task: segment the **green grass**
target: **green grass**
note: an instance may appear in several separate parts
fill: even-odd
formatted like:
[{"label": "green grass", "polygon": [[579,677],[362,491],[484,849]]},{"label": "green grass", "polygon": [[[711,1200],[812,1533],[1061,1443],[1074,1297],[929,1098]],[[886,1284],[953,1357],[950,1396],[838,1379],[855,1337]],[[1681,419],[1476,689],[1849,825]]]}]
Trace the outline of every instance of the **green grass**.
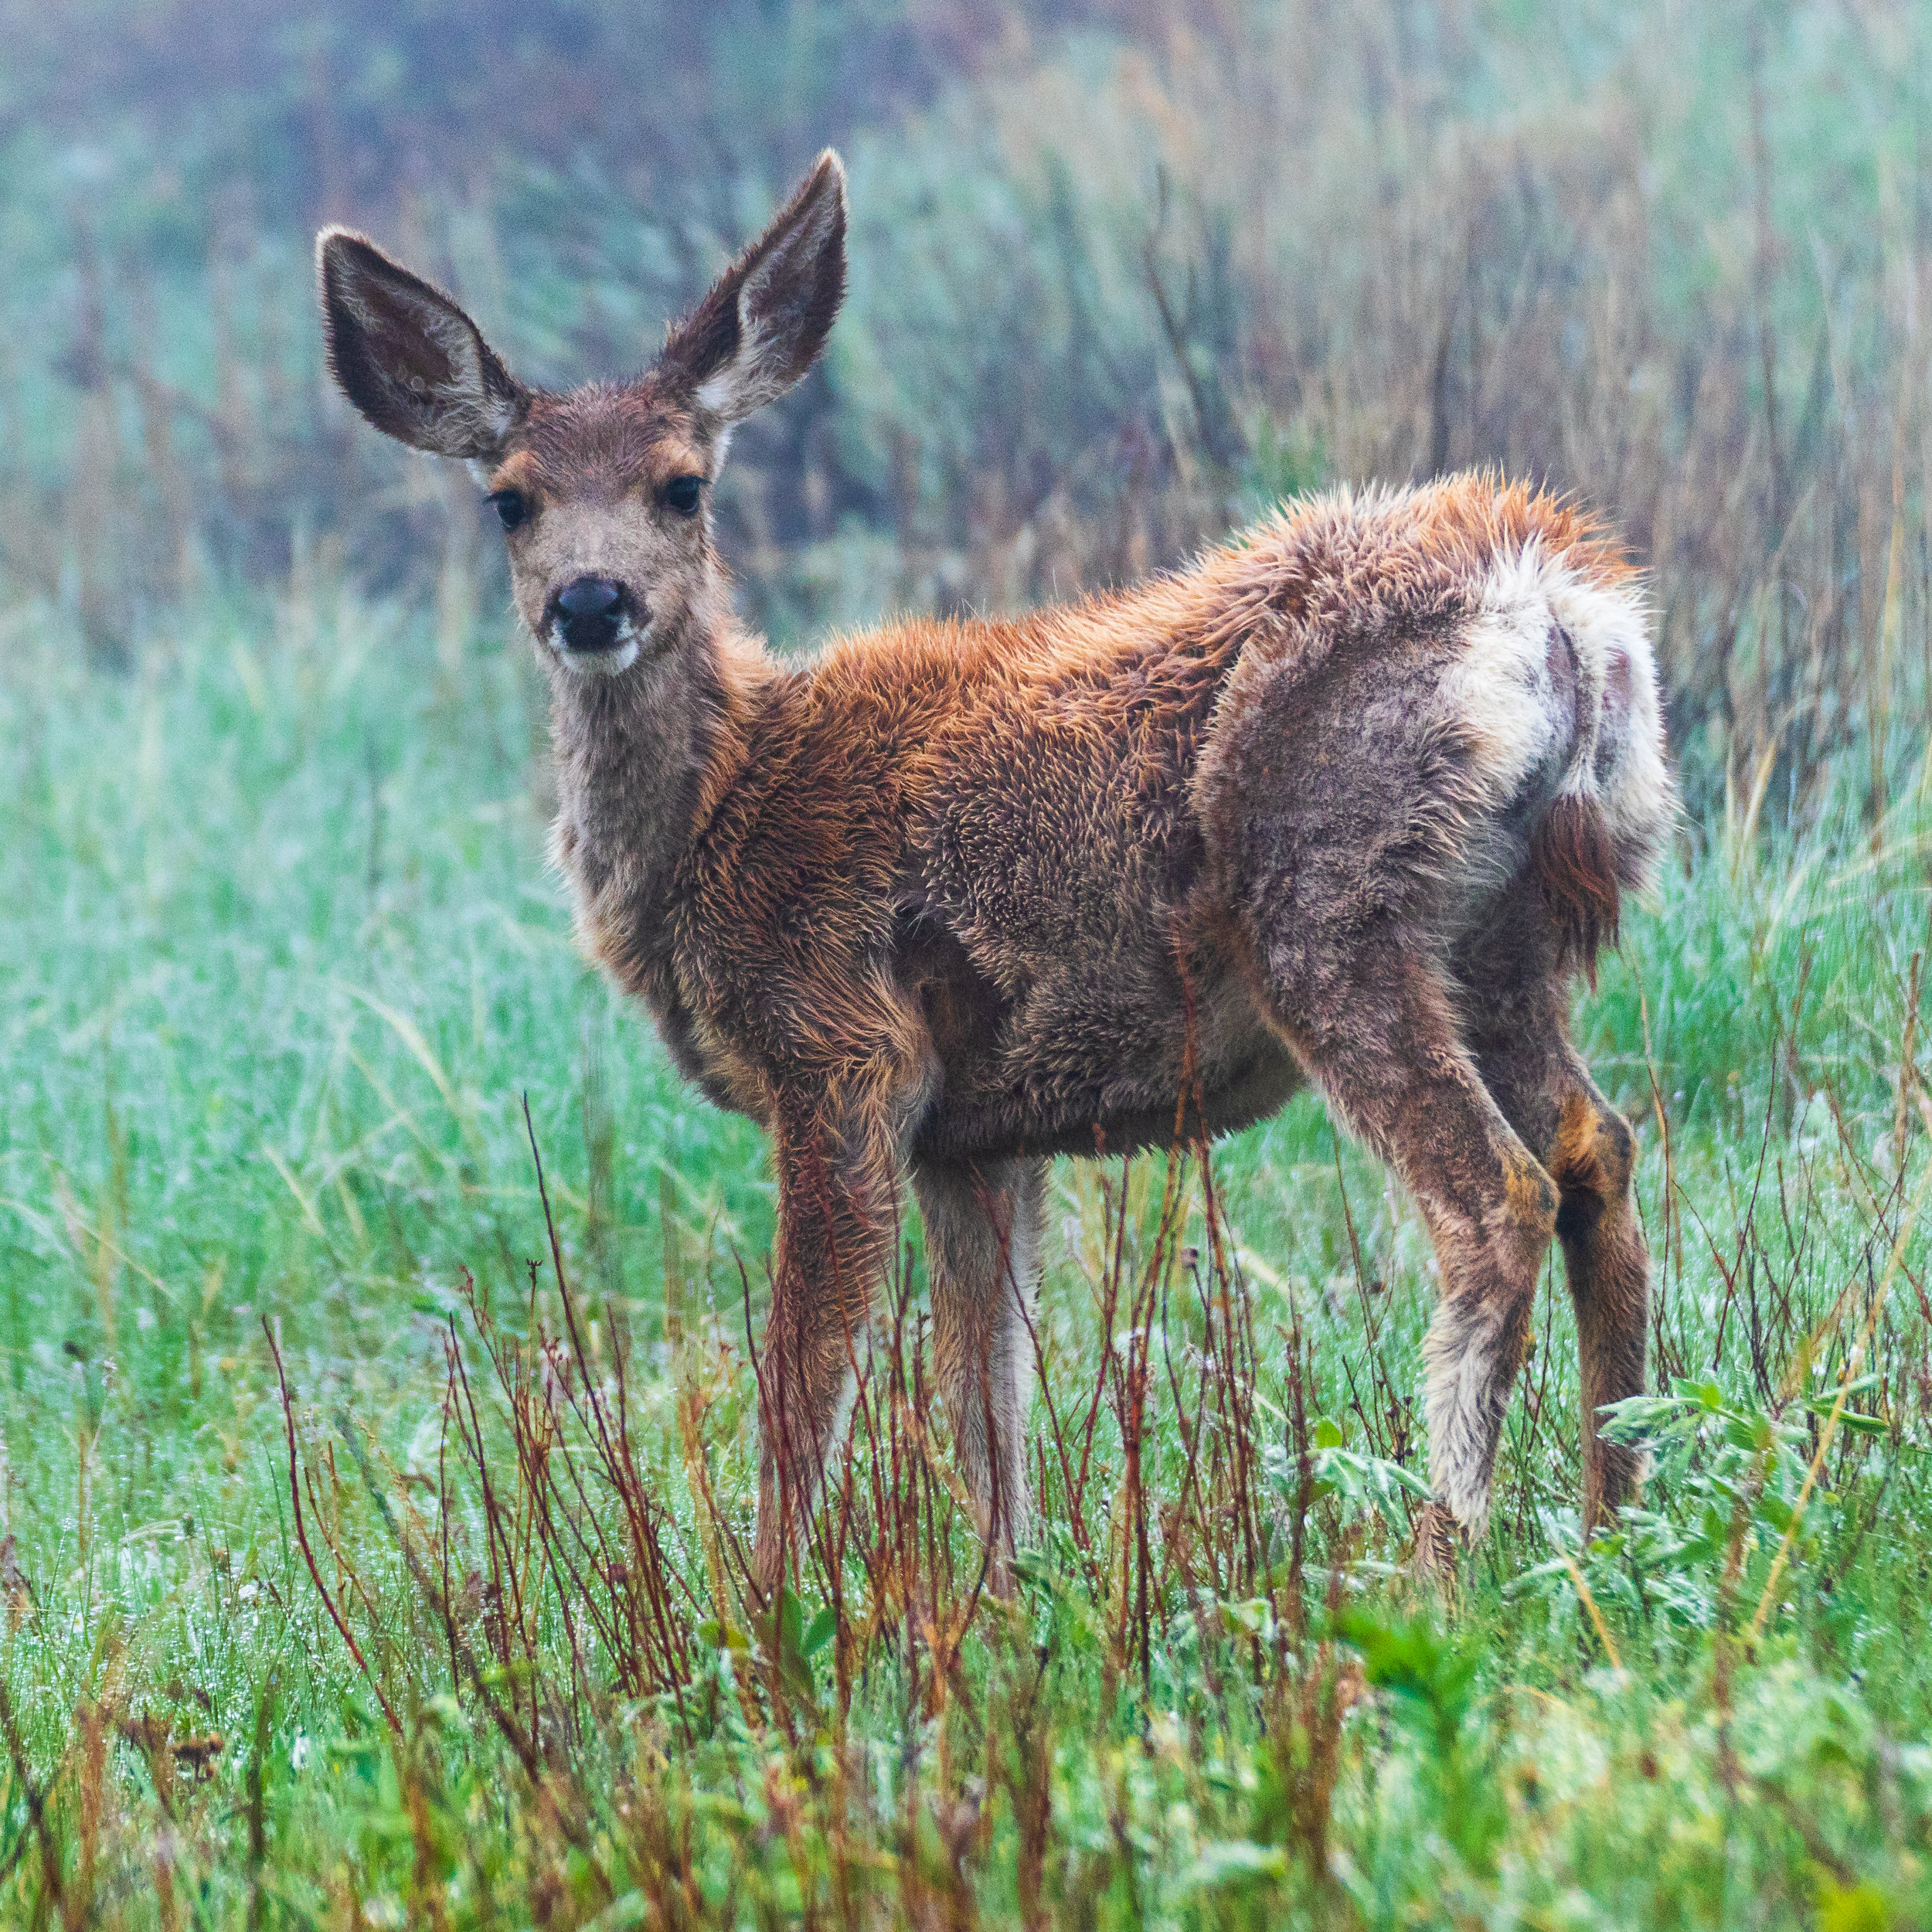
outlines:
[{"label": "green grass", "polygon": [[[862,1503],[875,1450],[896,1453],[913,1517],[860,1509],[832,1625],[821,1568],[767,1627],[717,1582],[749,1522],[753,1408],[743,1315],[760,1305],[774,1199],[760,1136],[699,1101],[576,953],[543,850],[533,678],[512,650],[440,674],[427,635],[397,611],[332,597],[207,611],[159,641],[132,682],[90,680],[32,612],[0,638],[0,1924],[187,1927],[1049,1922],[1072,1924],[1911,1925],[1932,1915],[1926,1236],[1896,1237],[1928,1158],[1911,995],[1927,927],[1926,811],[1909,800],[1881,828],[1832,811],[1802,835],[1697,827],[1579,1019],[1604,1082],[1645,1129],[1640,1190],[1662,1289],[1653,1346],[1657,1476],[1621,1536],[1580,1551],[1572,1328],[1554,1268],[1500,1464],[1495,1524],[1445,1622],[1396,1577],[1421,1447],[1413,1403],[1432,1270],[1416,1217],[1308,1097],[1215,1153],[1234,1287],[1217,1279],[1198,1175],[1161,1235],[1162,1168],[1057,1170],[1041,1332],[1054,1412],[1077,1432],[1103,1366],[1098,1301],[1117,1288],[1116,1345],[1078,1500],[1039,1403],[1046,1529],[1011,1608],[973,1597],[975,1548],[904,1417],[882,1398],[853,1459]],[[488,1506],[447,1405],[451,1339],[462,1349],[497,1501],[522,1536],[533,1495],[464,1293],[466,1269],[526,1412],[625,1372],[631,1455],[675,1597],[668,1675],[596,1633],[587,1596],[546,1572],[543,1538],[518,1543],[502,1574],[528,1587],[526,1644],[488,1587]],[[287,1366],[316,1566],[367,1662],[352,1660],[300,1550],[267,1325]],[[590,1373],[537,1347],[564,1327],[522,1110],[527,1095]],[[567,1412],[545,1468],[583,1473],[578,1522],[622,1520],[610,1476]],[[882,1340],[873,1395],[909,1371],[922,1276],[912,1226],[900,1349]],[[1817,1457],[1832,1393],[1882,1292],[1851,1415]],[[1134,1364],[1148,1369],[1138,1492],[1122,1431]],[[1223,1285],[1253,1339],[1209,1325]],[[1205,1479],[1190,1488],[1176,1390]]]}]

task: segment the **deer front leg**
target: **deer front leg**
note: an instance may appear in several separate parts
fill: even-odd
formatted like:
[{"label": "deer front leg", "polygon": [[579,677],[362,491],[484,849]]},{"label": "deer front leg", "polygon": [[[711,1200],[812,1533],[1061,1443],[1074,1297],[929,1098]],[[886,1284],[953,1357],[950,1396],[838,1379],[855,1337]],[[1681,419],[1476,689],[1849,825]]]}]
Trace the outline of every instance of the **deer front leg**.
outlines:
[{"label": "deer front leg", "polygon": [[781,1197],[772,1303],[757,1367],[760,1480],[753,1563],[753,1583],[768,1600],[808,1538],[841,1415],[896,1222],[898,1189],[896,1166],[886,1136],[860,1124],[845,1129],[815,1122],[779,1132],[775,1148]]},{"label": "deer front leg", "polygon": [[1025,1423],[1033,1365],[1033,1345],[1028,1320],[1039,1269],[1044,1160],[1022,1158],[983,1164],[923,1162],[914,1171],[913,1184],[924,1226],[933,1310],[934,1372],[978,1522],[991,1553],[990,1580],[996,1590],[1007,1589],[1010,1562],[1028,1522]]}]

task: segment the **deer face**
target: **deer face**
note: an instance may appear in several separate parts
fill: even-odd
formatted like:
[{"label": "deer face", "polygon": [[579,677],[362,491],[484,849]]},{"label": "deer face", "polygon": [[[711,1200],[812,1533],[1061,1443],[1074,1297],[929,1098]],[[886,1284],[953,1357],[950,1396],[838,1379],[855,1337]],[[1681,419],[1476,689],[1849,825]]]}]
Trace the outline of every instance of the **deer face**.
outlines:
[{"label": "deer face", "polygon": [[640,658],[672,649],[694,614],[702,617],[719,581],[707,498],[724,450],[725,431],[658,373],[625,387],[590,386],[560,397],[533,396],[497,460],[476,466],[504,527],[515,604],[532,635],[567,671],[593,675],[617,675]]},{"label": "deer face", "polygon": [[346,230],[326,229],[318,240],[318,275],[330,369],[347,396],[374,426],[414,447],[465,461],[487,491],[505,529],[515,604],[541,650],[566,673],[611,677],[672,656],[685,639],[708,634],[723,588],[711,534],[709,498],[735,423],[796,383],[822,348],[843,292],[845,217],[843,169],[828,151],[768,228],[721,277],[642,376],[625,384],[592,384],[560,396],[530,389],[513,377],[467,315],[447,297]]}]

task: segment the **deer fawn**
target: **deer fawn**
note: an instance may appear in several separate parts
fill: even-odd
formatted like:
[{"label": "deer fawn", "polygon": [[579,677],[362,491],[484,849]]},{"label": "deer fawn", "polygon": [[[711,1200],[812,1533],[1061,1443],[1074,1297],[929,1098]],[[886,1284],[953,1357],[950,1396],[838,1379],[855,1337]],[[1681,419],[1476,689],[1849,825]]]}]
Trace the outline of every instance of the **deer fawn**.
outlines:
[{"label": "deer fawn", "polygon": [[907,1178],[924,1217],[938,1386],[999,1572],[1026,1527],[1029,1327],[1049,1157],[1198,1141],[1257,1121],[1311,1076],[1339,1117],[1394,1165],[1427,1219],[1442,1277],[1426,1353],[1433,1500],[1418,1532],[1418,1563],[1453,1578],[1456,1543],[1483,1530],[1504,1407],[1526,1347],[1541,1258],[1561,1238],[1580,1339],[1586,1519],[1600,1522],[1631,1494],[1639,1468],[1596,1429],[1597,1408],[1644,1389],[1648,1264],[1631,1186],[1633,1138],[1569,1044],[1567,995],[1657,858],[1673,811],[1641,588],[1616,547],[1563,501],[1478,476],[1294,504],[1179,573],[1009,621],[902,621],[788,663],[738,627],[708,507],[734,424],[798,381],[825,344],[845,286],[845,176],[829,152],[637,379],[550,394],[519,383],[458,306],[351,232],[325,230],[318,261],[330,367],[376,429],[473,468],[505,527],[515,599],[549,682],[560,807],[553,838],[586,947],[650,1012],[682,1072],[770,1134],[781,1192],[770,1314],[760,1364],[757,1583],[774,1588],[816,1499]]}]

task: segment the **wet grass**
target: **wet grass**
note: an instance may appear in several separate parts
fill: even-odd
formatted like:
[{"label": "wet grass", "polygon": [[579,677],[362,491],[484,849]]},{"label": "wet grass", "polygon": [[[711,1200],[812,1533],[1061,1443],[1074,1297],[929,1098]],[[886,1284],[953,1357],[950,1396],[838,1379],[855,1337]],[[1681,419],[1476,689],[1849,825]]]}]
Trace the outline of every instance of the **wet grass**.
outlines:
[{"label": "wet grass", "polygon": [[118,683],[77,670],[33,617],[11,621],[0,682],[0,1923],[80,1927],[950,1923],[1906,1925],[1932,1910],[1927,1562],[1927,1096],[1920,1076],[1929,815],[1914,784],[1883,823],[1827,801],[1800,832],[1730,816],[1689,828],[1657,904],[1635,917],[1578,1024],[1600,1077],[1644,1131],[1640,1194],[1662,1283],[1651,1350],[1658,1400],[1624,1420],[1652,1443],[1658,1473],[1621,1536],[1580,1547],[1574,1351],[1560,1268],[1551,1270],[1499,1470],[1496,1522],[1446,1623],[1397,1576],[1423,1456],[1415,1396],[1432,1273],[1416,1216],[1308,1098],[1198,1162],[1056,1169],[1035,1421],[1042,1535],[1011,1605],[988,1597],[950,1477],[943,1420],[920,1423],[922,1267],[913,1226],[866,1366],[843,1493],[774,1615],[760,1617],[736,1582],[752,1494],[755,1330],[774,1204],[760,1137],[696,1100],[574,951],[543,849],[535,697],[514,653],[483,653],[453,676],[408,618],[332,596],[205,611]]}]

